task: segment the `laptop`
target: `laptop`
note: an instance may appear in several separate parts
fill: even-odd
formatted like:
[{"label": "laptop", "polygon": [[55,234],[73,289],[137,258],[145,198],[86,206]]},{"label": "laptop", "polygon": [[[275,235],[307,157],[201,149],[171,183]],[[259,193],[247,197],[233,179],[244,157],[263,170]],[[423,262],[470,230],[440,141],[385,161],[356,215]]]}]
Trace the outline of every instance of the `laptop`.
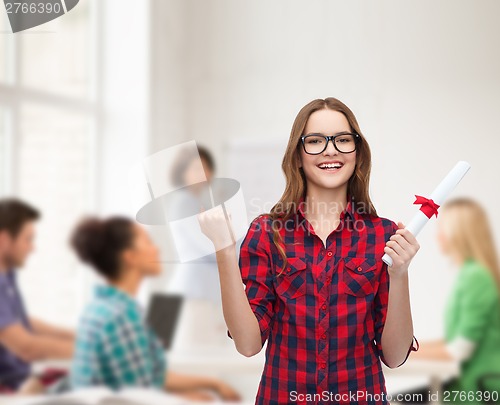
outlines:
[{"label": "laptop", "polygon": [[172,346],[176,328],[181,310],[184,297],[179,294],[171,294],[157,293],[152,296],[147,315],[147,323],[150,326],[162,343],[165,350],[169,350]]}]

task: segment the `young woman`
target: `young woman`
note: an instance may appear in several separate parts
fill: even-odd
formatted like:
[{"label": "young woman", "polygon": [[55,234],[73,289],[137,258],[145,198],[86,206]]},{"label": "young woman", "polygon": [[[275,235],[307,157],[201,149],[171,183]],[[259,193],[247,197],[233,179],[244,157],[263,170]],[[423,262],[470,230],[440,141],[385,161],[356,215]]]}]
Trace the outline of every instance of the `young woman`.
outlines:
[{"label": "young woman", "polygon": [[[205,305],[210,307],[212,303],[220,303],[220,289],[215,254],[209,255],[203,255],[203,246],[200,246],[200,240],[203,236],[199,235],[199,231],[187,228],[182,235],[177,235],[176,245],[181,249],[187,249],[191,252],[198,253],[201,257],[193,262],[181,263],[175,267],[168,288],[168,292],[181,294],[188,299],[203,300]],[[215,172],[215,162],[210,152],[202,146],[197,146],[197,153],[186,156],[182,153],[172,172],[172,182],[176,187],[183,187],[175,193],[168,207],[168,216],[174,220],[191,216],[196,213],[201,202],[209,202],[208,184],[212,182]],[[207,181],[199,184],[200,172],[205,173]]]},{"label": "young woman", "polygon": [[[477,202],[469,198],[458,198],[449,201],[441,207],[437,223],[437,237],[441,251],[450,258],[459,270],[448,298],[445,310],[445,336],[442,340],[423,342],[416,358],[440,360],[455,360],[461,362],[461,372],[459,377],[447,383],[443,388],[440,399],[444,402],[464,403],[471,404],[496,403],[500,402],[500,351],[498,346],[500,342],[500,269],[493,238],[485,211]],[[428,389],[423,389],[424,398],[428,397]]]},{"label": "young woman", "polygon": [[[176,250],[181,262],[176,264],[172,269],[173,274],[165,290],[170,293],[181,294],[185,298],[183,302],[182,314],[177,327],[174,349],[189,350],[195,347],[207,350],[214,346],[231,348],[232,343],[225,335],[226,327],[222,312],[221,294],[215,253],[207,254],[206,247],[206,239],[199,231],[199,226],[186,226],[174,234]],[[222,200],[224,188],[215,178],[216,165],[215,160],[209,150],[198,144],[196,150],[189,149],[184,153],[179,153],[176,163],[172,165],[171,174],[171,181],[173,185],[181,188],[173,193],[165,210],[169,222],[194,216],[198,212],[200,204],[210,206],[212,196],[215,201]],[[206,178],[207,182],[200,182],[200,177],[203,172]],[[191,257],[189,261],[185,256]]]},{"label": "young woman", "polygon": [[95,297],[85,309],[77,331],[76,345],[70,380],[72,388],[77,388],[95,385],[104,385],[116,390],[126,386],[141,386],[165,389],[173,393],[196,399],[214,398],[206,390],[212,390],[224,399],[235,400],[239,399],[239,395],[223,382],[210,378],[183,376],[166,370],[165,352],[156,336],[146,324],[141,309],[134,297],[143,278],[159,274],[161,270],[157,247],[153,243],[144,229],[127,218],[114,217],[104,220],[93,218],[86,219],[78,225],[71,239],[72,245],[81,259],[95,268],[98,273],[106,279],[107,284],[96,287]]},{"label": "young woman", "polygon": [[[228,247],[227,228],[222,210],[213,209],[199,214],[201,230],[213,241],[217,256],[224,314],[229,334],[239,352],[248,357],[258,353],[267,340],[266,361],[256,399],[256,404],[324,403],[387,404],[386,389],[380,360],[393,369],[404,363],[413,347],[413,330],[408,287],[408,266],[419,248],[417,241],[402,225],[377,216],[368,192],[371,159],[370,150],[354,115],[346,105],[334,98],[314,100],[302,108],[295,120],[282,164],[286,180],[286,188],[281,198],[271,211],[254,219],[241,245],[239,259],[234,244]],[[388,268],[380,258],[387,252],[393,260],[393,266]]]}]

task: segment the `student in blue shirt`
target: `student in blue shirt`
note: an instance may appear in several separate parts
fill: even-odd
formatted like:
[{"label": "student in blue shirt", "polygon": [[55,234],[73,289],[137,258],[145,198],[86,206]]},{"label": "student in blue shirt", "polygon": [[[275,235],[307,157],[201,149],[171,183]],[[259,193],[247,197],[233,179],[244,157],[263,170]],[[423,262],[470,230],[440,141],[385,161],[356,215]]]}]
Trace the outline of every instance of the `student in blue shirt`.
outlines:
[{"label": "student in blue shirt", "polygon": [[87,306],[81,318],[77,332],[75,353],[70,376],[70,386],[74,388],[103,385],[113,389],[119,389],[128,386],[139,386],[163,389],[194,399],[205,399],[214,398],[207,390],[213,391],[225,400],[239,400],[239,396],[234,390],[221,381],[210,378],[179,375],[167,370],[164,350],[152,330],[146,325],[142,310],[134,298],[143,279],[148,276],[158,275],[161,271],[158,249],[153,243],[144,229],[127,218],[113,217],[108,219],[89,218],[82,221],[75,230],[70,242],[80,258],[106,279],[107,284],[96,288],[94,298]]},{"label": "student in blue shirt", "polygon": [[64,370],[45,370],[34,375],[31,368],[32,362],[48,359],[70,359],[73,353],[74,336],[72,332],[46,323],[31,316],[26,309],[22,295],[17,282],[17,275],[35,247],[35,224],[41,215],[39,211],[27,203],[16,198],[1,198],[0,203],[0,394],[23,393],[34,393],[43,390],[64,375]]}]

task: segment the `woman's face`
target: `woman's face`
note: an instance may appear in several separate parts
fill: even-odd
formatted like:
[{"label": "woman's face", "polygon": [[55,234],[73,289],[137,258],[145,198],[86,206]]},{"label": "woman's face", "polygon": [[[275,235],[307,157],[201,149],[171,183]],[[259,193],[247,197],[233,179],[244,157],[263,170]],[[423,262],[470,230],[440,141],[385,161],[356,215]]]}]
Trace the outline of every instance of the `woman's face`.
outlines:
[{"label": "woman's face", "polygon": [[128,258],[132,266],[139,269],[144,275],[151,276],[160,274],[162,270],[159,258],[159,248],[154,244],[149,235],[143,227],[136,224],[134,227],[134,232],[135,236],[133,245],[129,252]]},{"label": "woman's face", "polygon": [[449,244],[448,240],[444,231],[444,221],[442,218],[438,218],[436,222],[437,230],[436,235],[438,243],[439,248],[442,254],[447,255],[450,253]]},{"label": "woman's face", "polygon": [[[325,189],[335,189],[341,187],[347,187],[347,182],[354,172],[356,163],[356,151],[349,153],[341,153],[336,149],[331,141],[329,141],[326,148],[322,153],[315,155],[307,154],[302,146],[300,148],[302,165],[307,181],[307,186],[309,190],[313,187]],[[340,112],[328,109],[322,109],[311,114],[306,125],[304,132],[305,135],[316,133],[327,135],[332,135],[342,132],[352,132],[346,117]],[[326,163],[340,163],[341,168],[321,168]]]},{"label": "woman's face", "polygon": [[193,159],[187,167],[184,174],[184,185],[190,185],[198,183],[204,176],[209,183],[213,176],[213,174],[208,164],[204,158],[199,159]]}]

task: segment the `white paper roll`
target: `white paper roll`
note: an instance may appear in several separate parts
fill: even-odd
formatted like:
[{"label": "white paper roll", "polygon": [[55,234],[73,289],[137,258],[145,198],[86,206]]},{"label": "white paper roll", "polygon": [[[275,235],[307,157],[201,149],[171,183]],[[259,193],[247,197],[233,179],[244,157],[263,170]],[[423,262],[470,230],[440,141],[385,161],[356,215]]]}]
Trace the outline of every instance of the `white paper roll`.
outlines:
[{"label": "white paper roll", "polygon": [[[470,163],[463,161],[459,161],[455,166],[435,189],[429,198],[437,204],[441,206],[451,192],[463,178],[470,168]],[[416,237],[423,228],[429,219],[420,209],[411,220],[406,227],[412,234]],[[387,253],[381,258],[388,266],[392,266],[392,259]]]}]

